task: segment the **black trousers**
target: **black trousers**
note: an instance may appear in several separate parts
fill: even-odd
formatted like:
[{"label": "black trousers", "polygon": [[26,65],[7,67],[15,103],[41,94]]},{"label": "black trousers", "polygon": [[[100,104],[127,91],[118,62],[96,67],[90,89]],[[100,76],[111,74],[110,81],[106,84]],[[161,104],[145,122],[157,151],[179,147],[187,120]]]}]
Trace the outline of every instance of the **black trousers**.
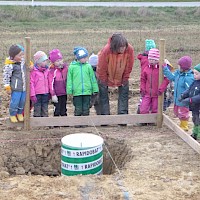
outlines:
[{"label": "black trousers", "polygon": [[54,116],[67,116],[67,104],[66,106],[67,102],[67,95],[61,95],[63,96],[58,96],[58,103],[54,103]]},{"label": "black trousers", "polygon": [[[129,83],[127,83],[127,84],[123,86],[119,86],[118,89],[118,114],[128,114],[128,103],[129,87]],[[109,95],[108,94],[108,86],[106,86],[102,84],[99,82],[99,96],[101,111],[101,115],[110,115]]]}]

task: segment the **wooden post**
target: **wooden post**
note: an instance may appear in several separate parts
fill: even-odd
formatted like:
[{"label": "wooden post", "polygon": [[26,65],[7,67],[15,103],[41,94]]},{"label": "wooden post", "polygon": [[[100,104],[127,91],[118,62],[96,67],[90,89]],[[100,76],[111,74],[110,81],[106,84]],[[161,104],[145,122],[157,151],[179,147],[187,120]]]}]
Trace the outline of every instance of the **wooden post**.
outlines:
[{"label": "wooden post", "polygon": [[30,66],[31,54],[30,41],[30,37],[25,37],[25,57],[26,73],[26,101],[24,111],[24,129],[26,130],[30,130]]},{"label": "wooden post", "polygon": [[[160,39],[159,44],[160,57],[159,62],[159,87],[163,81],[164,77],[163,76],[162,66],[164,62],[165,56],[165,41],[164,39]],[[163,98],[164,94],[163,94],[159,96],[158,97],[158,110],[157,123],[157,127],[160,128],[162,127],[163,119]]]}]

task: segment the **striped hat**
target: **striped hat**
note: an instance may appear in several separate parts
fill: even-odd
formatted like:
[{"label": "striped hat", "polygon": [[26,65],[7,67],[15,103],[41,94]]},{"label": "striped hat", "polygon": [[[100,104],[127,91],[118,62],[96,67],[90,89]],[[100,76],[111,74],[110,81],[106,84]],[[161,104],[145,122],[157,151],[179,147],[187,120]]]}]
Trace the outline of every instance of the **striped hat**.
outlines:
[{"label": "striped hat", "polygon": [[148,55],[148,59],[157,60],[158,61],[160,57],[160,54],[158,49],[154,48],[152,49],[150,49]]},{"label": "striped hat", "polygon": [[34,61],[36,64],[44,62],[46,60],[48,60],[48,58],[46,54],[42,51],[37,51],[34,55]]}]

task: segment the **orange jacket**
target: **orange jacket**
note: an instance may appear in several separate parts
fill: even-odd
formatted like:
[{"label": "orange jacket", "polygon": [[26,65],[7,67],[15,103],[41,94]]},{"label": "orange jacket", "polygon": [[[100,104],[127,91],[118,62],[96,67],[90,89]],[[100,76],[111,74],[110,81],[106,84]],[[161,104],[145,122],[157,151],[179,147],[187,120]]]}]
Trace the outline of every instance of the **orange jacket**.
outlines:
[{"label": "orange jacket", "polygon": [[134,50],[133,48],[129,43],[128,46],[123,54],[113,53],[110,48],[110,42],[111,38],[109,38],[108,42],[104,48],[99,52],[98,57],[97,76],[98,79],[109,86],[113,87],[120,86],[124,83],[128,81],[131,72],[133,67],[134,61]]}]

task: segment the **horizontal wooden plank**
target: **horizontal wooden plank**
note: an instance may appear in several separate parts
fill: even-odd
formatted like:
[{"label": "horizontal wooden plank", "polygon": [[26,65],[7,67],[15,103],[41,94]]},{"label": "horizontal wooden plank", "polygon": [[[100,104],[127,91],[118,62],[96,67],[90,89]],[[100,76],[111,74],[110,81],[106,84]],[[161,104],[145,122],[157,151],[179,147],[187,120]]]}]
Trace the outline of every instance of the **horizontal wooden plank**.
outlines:
[{"label": "horizontal wooden plank", "polygon": [[[80,116],[73,116],[53,117],[31,117],[30,119],[30,123],[31,127],[50,126],[73,126],[82,125],[95,126],[106,125],[123,124],[127,124],[148,123],[156,123],[157,114],[125,114],[123,115],[100,115]],[[23,123],[10,123],[9,119],[7,119],[7,126],[23,126]]]},{"label": "horizontal wooden plank", "polygon": [[167,115],[163,114],[163,121],[165,125],[166,123],[166,127],[167,126],[172,130],[180,137],[191,147],[197,152],[200,154],[200,144],[189,135],[170,119]]}]

